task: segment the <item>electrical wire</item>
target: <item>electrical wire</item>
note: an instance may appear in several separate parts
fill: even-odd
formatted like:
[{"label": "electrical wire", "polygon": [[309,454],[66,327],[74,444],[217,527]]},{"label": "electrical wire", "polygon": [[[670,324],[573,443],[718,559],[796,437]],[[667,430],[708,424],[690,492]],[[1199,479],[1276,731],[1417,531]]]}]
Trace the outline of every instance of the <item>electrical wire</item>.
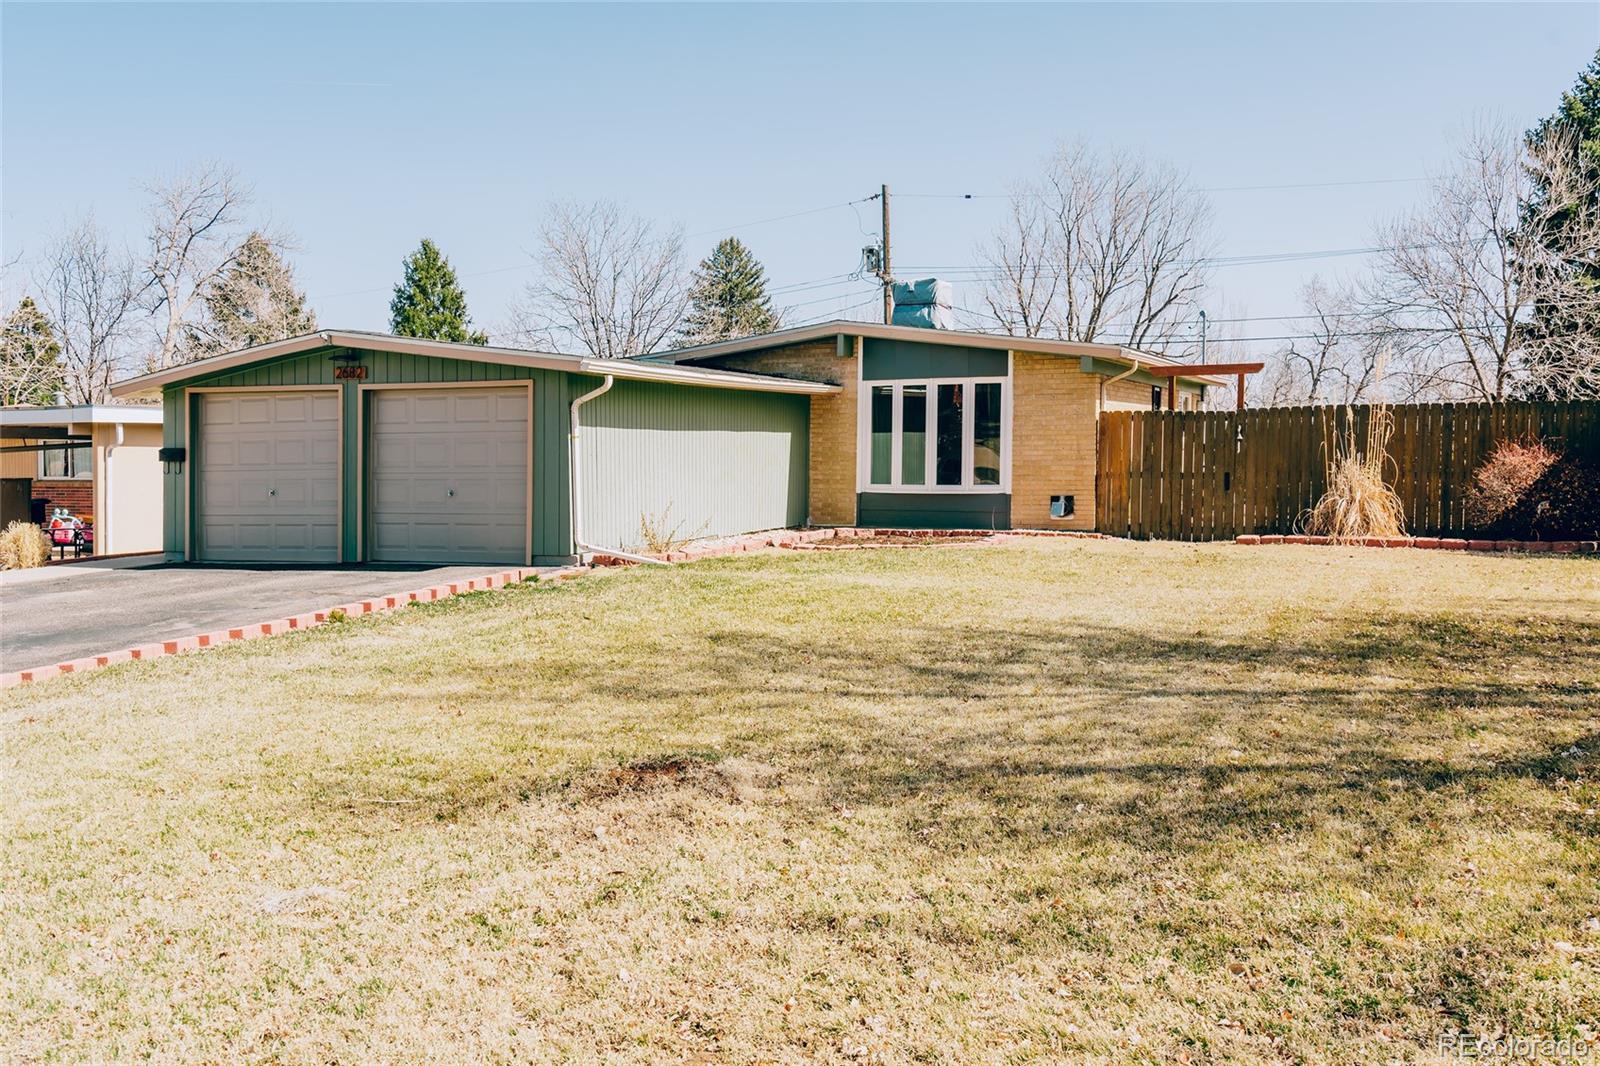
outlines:
[{"label": "electrical wire", "polygon": [[[1197,188],[1193,191],[1205,193],[1309,189],[1426,182],[1427,178],[1413,177],[1412,178],[1362,179],[1343,181],[1223,186]],[[894,198],[921,199],[948,199],[971,200],[1006,199],[1017,197],[1033,198],[1046,196],[1051,194],[1019,192],[1010,193],[894,193]]]}]

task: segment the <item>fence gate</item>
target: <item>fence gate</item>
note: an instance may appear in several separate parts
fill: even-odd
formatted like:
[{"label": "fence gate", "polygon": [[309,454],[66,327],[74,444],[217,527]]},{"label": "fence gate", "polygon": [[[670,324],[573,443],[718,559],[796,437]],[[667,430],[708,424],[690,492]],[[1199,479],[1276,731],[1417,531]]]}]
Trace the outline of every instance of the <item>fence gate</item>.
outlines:
[{"label": "fence gate", "polygon": [[[1101,415],[1097,467],[1096,527],[1102,532],[1137,538],[1193,540],[1227,539],[1242,534],[1289,534],[1325,491],[1329,446],[1353,424],[1359,442],[1364,442],[1371,405],[1290,407],[1218,412],[1108,412]],[[1537,438],[1569,452],[1600,452],[1600,402],[1401,404],[1390,408],[1394,421],[1386,477],[1402,502],[1411,534],[1449,535],[1467,532],[1463,501],[1472,472],[1498,441]]]}]

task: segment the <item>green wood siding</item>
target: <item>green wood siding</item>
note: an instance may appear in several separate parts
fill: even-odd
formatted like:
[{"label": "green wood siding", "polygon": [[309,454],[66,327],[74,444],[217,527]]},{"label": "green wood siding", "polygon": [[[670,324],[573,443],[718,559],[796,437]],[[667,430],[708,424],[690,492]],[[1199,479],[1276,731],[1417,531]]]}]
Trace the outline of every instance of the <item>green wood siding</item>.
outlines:
[{"label": "green wood siding", "polygon": [[863,379],[868,380],[885,380],[924,377],[1004,377],[1008,376],[1009,356],[1007,351],[933,343],[869,338],[863,340]]},{"label": "green wood siding", "polygon": [[[598,546],[636,549],[642,546],[641,517],[667,515],[667,526],[681,525],[679,536],[718,536],[803,524],[807,516],[808,396],[617,380],[610,391],[583,406],[580,450],[585,541]],[[578,378],[573,387],[581,392],[600,384],[597,378]]]}]

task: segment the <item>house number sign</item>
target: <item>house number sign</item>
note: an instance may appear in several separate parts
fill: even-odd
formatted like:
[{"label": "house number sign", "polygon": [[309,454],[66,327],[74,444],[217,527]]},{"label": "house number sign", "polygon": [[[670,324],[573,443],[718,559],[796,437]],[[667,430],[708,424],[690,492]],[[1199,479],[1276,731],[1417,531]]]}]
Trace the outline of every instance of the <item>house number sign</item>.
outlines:
[{"label": "house number sign", "polygon": [[335,367],[335,380],[363,380],[367,378],[367,367],[363,365],[343,365]]}]

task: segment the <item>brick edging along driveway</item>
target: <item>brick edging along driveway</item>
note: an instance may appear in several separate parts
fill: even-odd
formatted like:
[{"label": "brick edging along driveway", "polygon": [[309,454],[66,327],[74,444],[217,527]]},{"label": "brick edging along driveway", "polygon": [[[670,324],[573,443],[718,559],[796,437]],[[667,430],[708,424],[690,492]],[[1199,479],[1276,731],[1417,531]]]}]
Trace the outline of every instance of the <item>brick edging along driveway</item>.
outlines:
[{"label": "brick edging along driveway", "polygon": [[133,660],[145,660],[323,625],[336,617],[356,617],[395,609],[416,602],[432,602],[468,592],[486,590],[521,582],[536,575],[541,581],[563,581],[586,571],[576,566],[542,573],[538,568],[526,567],[505,570],[418,589],[379,595],[286,617],[223,628],[214,631],[87,656],[63,662],[0,674],[0,689],[69,674],[78,673]]}]

